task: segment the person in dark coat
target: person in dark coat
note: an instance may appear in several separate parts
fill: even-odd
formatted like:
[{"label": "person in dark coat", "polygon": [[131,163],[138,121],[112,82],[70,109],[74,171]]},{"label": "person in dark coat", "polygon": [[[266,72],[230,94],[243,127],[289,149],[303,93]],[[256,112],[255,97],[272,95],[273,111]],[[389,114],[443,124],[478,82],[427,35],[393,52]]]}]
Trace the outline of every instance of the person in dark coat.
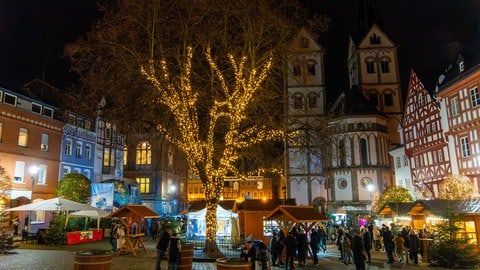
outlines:
[{"label": "person in dark coat", "polygon": [[284,241],[285,254],[286,258],[285,265],[285,269],[288,269],[289,265],[291,270],[294,270],[295,268],[294,262],[296,249],[297,246],[295,237],[294,236],[293,232],[289,232],[287,236]]},{"label": "person in dark coat", "polygon": [[367,255],[367,261],[365,262],[370,263],[371,261],[371,256],[370,251],[372,248],[372,239],[371,234],[369,229],[365,228],[363,228],[361,232],[361,236],[364,243],[364,248]]},{"label": "person in dark coat", "polygon": [[355,230],[354,236],[352,240],[351,246],[353,254],[353,259],[356,269],[357,270],[364,270],[367,268],[365,267],[366,253],[364,247],[365,244],[362,238],[359,230]]},{"label": "person in dark coat", "polygon": [[161,268],[161,262],[168,248],[171,236],[172,231],[170,229],[166,229],[168,230],[164,231],[158,242],[156,246],[157,255],[156,260],[156,270],[160,270]]},{"label": "person in dark coat", "polygon": [[317,229],[314,228],[311,233],[310,236],[310,243],[309,243],[312,253],[312,257],[313,263],[314,265],[318,265],[318,254],[320,241],[320,237]]},{"label": "person in dark coat", "polygon": [[383,242],[385,250],[387,257],[387,263],[390,264],[394,262],[393,253],[395,246],[393,239],[394,239],[393,235],[388,226],[385,226],[382,234]]},{"label": "person in dark coat", "polygon": [[176,232],[173,232],[171,235],[167,250],[168,256],[168,266],[169,270],[177,270],[177,267],[181,260],[181,242]]},{"label": "person in dark coat", "polygon": [[307,253],[308,245],[307,237],[305,231],[302,229],[300,229],[299,233],[297,236],[297,256],[298,264],[302,266],[305,266],[306,264]]},{"label": "person in dark coat", "polygon": [[278,266],[277,261],[279,259],[280,251],[280,247],[281,245],[279,241],[279,236],[277,232],[275,231],[274,230],[272,238],[270,242],[270,246],[271,260],[273,266]]},{"label": "person in dark coat", "polygon": [[414,230],[415,229],[411,229],[409,233],[408,240],[409,238],[410,249],[411,257],[413,257],[413,262],[414,260],[415,265],[418,265],[418,253],[420,246],[420,241]]},{"label": "person in dark coat", "polygon": [[256,249],[254,246],[252,241],[247,241],[246,245],[242,251],[241,255],[240,256],[243,260],[248,261],[252,263],[252,269],[255,269],[256,250]]}]

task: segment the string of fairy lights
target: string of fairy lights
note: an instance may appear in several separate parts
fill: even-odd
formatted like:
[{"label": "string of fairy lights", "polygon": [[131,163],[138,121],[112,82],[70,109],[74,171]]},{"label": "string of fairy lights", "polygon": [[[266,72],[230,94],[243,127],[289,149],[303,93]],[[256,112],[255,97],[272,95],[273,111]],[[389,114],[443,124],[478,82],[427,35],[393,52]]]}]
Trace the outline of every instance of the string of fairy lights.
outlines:
[{"label": "string of fairy lights", "polygon": [[[198,92],[192,85],[190,78],[192,66],[193,50],[189,46],[179,79],[177,83],[172,80],[165,59],[160,62],[160,74],[158,74],[153,61],[150,62],[147,68],[141,66],[141,72],[152,84],[156,89],[159,95],[157,102],[167,107],[173,115],[178,126],[179,135],[175,136],[160,123],[157,129],[185,153],[189,166],[200,178],[203,184],[207,206],[206,221],[207,226],[206,235],[207,241],[216,239],[216,209],[221,196],[225,176],[232,174],[242,177],[235,164],[239,157],[240,150],[267,141],[283,139],[285,135],[283,130],[271,130],[264,126],[255,126],[243,131],[241,126],[247,117],[248,107],[252,103],[254,95],[260,88],[272,66],[273,58],[269,57],[265,63],[257,68],[247,70],[246,65],[248,57],[241,57],[238,61],[231,53],[228,57],[234,76],[234,83],[230,85],[225,78],[223,72],[213,60],[210,49],[206,49],[206,59],[211,69],[219,82],[219,89],[223,95],[214,97],[213,105],[209,109],[209,122],[201,125],[207,127],[206,138],[201,137],[197,107],[198,97]],[[215,151],[218,144],[215,137],[220,120],[227,120],[228,124],[225,130],[221,154]]]}]

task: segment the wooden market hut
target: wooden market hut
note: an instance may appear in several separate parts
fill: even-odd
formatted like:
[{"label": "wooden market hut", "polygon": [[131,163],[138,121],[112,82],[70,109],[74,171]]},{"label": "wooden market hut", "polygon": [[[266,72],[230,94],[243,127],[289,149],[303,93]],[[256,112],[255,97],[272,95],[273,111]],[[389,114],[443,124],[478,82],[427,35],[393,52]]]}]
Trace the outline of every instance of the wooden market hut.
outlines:
[{"label": "wooden market hut", "polygon": [[264,242],[269,243],[270,233],[264,231],[264,217],[267,215],[279,205],[296,205],[295,199],[286,199],[285,201],[281,199],[271,199],[267,200],[257,199],[247,199],[241,203],[237,203],[236,207],[239,218],[239,225],[241,231],[241,235],[245,238],[249,237],[257,240],[261,240]]},{"label": "wooden market hut", "polygon": [[280,227],[280,228],[286,235],[291,228],[296,224],[300,224],[304,229],[307,234],[315,225],[319,225],[323,226],[321,222],[331,221],[324,214],[320,212],[312,206],[292,206],[280,205],[265,216],[264,220],[275,220]]},{"label": "wooden market hut", "polygon": [[427,227],[431,230],[435,230],[436,223],[449,219],[453,216],[458,216],[458,221],[454,224],[461,229],[456,235],[462,234],[472,244],[476,247],[476,250],[480,250],[480,200],[445,200],[438,199],[434,200],[426,200],[416,201],[410,211],[410,213],[412,220],[412,227],[417,230]]},{"label": "wooden market hut", "polygon": [[143,241],[142,237],[145,236],[145,223],[146,219],[151,218],[159,218],[160,216],[155,212],[143,205],[127,205],[111,213],[107,218],[118,218],[123,225],[126,229],[125,234],[125,243],[123,247],[118,247],[117,251],[117,255],[120,255],[122,252],[131,253],[136,257],[136,249],[141,248],[147,253],[148,252]]},{"label": "wooden market hut", "polygon": [[382,223],[390,224],[392,222],[401,226],[407,226],[405,225],[411,226],[411,222],[410,211],[414,204],[414,202],[401,202],[395,203],[387,202],[382,206],[378,212],[378,216],[381,217]]}]

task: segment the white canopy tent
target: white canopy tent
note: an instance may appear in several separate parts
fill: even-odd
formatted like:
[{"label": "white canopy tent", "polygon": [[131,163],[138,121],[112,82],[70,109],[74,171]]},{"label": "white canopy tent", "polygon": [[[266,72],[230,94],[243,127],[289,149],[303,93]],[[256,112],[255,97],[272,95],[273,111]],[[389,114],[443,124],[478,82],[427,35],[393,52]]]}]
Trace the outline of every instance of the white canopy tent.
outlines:
[{"label": "white canopy tent", "polygon": [[[216,214],[217,220],[217,235],[234,236],[239,235],[238,220],[238,214],[231,211],[225,209],[218,205]],[[205,218],[206,214],[206,208],[202,208],[204,209],[194,212],[190,212],[187,214],[188,218],[187,235],[194,236],[206,236],[206,222]]]},{"label": "white canopy tent", "polygon": [[69,218],[73,217],[77,217],[94,218],[97,220],[97,231],[100,227],[100,219],[105,217],[109,215],[111,213],[110,212],[100,209],[97,209],[93,210],[82,210],[74,212],[68,214],[66,218],[65,226],[67,225]]},{"label": "white canopy tent", "polygon": [[90,210],[94,210],[98,209],[87,204],[84,204],[66,199],[58,197],[57,198],[53,198],[19,206],[13,208],[5,209],[5,211],[69,211]]}]

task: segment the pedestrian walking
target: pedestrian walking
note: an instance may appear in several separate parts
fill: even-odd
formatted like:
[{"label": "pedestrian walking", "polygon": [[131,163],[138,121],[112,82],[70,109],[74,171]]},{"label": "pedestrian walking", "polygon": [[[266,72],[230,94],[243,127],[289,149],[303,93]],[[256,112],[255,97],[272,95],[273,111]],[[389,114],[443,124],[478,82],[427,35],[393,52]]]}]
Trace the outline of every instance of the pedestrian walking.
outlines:
[{"label": "pedestrian walking", "polygon": [[361,233],[360,231],[361,237],[364,243],[364,248],[367,255],[367,263],[371,263],[371,254],[370,252],[372,248],[372,239],[370,230],[364,227],[361,231]]},{"label": "pedestrian walking", "polygon": [[345,233],[342,227],[338,227],[336,237],[336,244],[340,253],[340,255],[339,259],[342,260],[344,259],[344,253],[343,242],[345,234]]},{"label": "pedestrian walking", "polygon": [[297,236],[297,260],[299,265],[304,266],[306,265],[307,249],[308,249],[307,238],[306,234],[304,229],[300,229],[299,233]]},{"label": "pedestrian walking", "polygon": [[112,222],[111,225],[110,236],[109,234],[110,238],[109,240],[112,247],[112,251],[117,251],[117,245],[118,233],[117,235],[118,224],[116,222]]},{"label": "pedestrian walking", "polygon": [[284,241],[285,257],[286,255],[285,265],[285,269],[288,269],[290,266],[290,270],[294,270],[295,268],[294,260],[295,258],[296,246],[297,246],[295,237],[294,236],[293,232],[289,232],[287,236]]},{"label": "pedestrian walking", "polygon": [[382,234],[383,242],[383,243],[387,257],[387,264],[391,264],[394,262],[393,253],[395,246],[393,239],[393,235],[388,226],[385,226]]},{"label": "pedestrian walking", "polygon": [[351,236],[348,234],[347,233],[344,237],[343,243],[344,251],[344,257],[343,261],[345,265],[352,263],[353,257],[353,252],[351,246]]},{"label": "pedestrian walking", "polygon": [[279,237],[278,232],[274,231],[273,234],[272,238],[270,242],[270,246],[269,246],[271,257],[271,262],[273,266],[278,266],[278,261],[280,254],[280,247],[281,245],[279,241]]},{"label": "pedestrian walking", "polygon": [[415,265],[418,265],[418,253],[420,246],[420,241],[417,235],[416,234],[414,229],[411,229],[409,233],[410,252],[411,257],[413,260]]},{"label": "pedestrian walking", "polygon": [[156,270],[161,270],[161,262],[168,248],[171,236],[172,231],[170,229],[166,229],[168,230],[164,231],[158,242],[157,241],[156,250],[157,254],[156,259]]},{"label": "pedestrian walking", "polygon": [[355,265],[355,269],[358,270],[364,270],[366,269],[365,265],[366,255],[367,255],[364,248],[364,242],[360,234],[360,230],[355,230],[354,236],[352,240],[351,246],[353,255],[353,260]]},{"label": "pedestrian walking", "polygon": [[395,248],[395,253],[398,259],[399,259],[399,263],[404,263],[404,239],[401,234],[402,233],[398,233],[396,237],[394,238]]},{"label": "pedestrian walking", "polygon": [[20,224],[19,218],[20,217],[16,216],[15,217],[12,221],[13,226],[14,230],[14,234],[15,236],[18,235],[18,231]]},{"label": "pedestrian walking", "polygon": [[317,229],[313,228],[311,233],[310,236],[310,241],[309,243],[312,254],[312,260],[314,265],[317,266],[318,264],[318,253],[319,249],[320,239],[319,233]]},{"label": "pedestrian walking", "polygon": [[168,269],[171,270],[177,270],[177,267],[181,260],[181,242],[176,232],[172,232],[169,243],[167,251],[168,255]]}]

